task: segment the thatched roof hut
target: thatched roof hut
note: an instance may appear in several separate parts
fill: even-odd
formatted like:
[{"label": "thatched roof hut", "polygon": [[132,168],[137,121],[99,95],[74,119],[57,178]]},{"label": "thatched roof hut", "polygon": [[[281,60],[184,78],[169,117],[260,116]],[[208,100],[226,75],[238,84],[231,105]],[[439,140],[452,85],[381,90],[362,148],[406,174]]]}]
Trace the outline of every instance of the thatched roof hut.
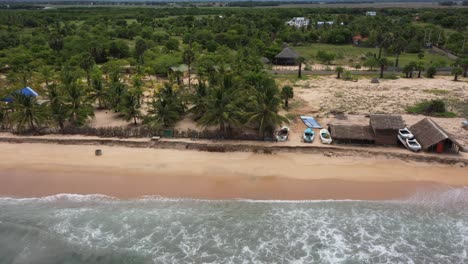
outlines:
[{"label": "thatched roof hut", "polygon": [[373,114],[375,115],[370,115],[370,124],[374,130],[384,130],[388,129],[397,130],[405,127],[405,124],[401,116],[399,115],[377,114]]},{"label": "thatched roof hut", "polygon": [[373,144],[375,140],[374,134],[372,129],[370,126],[362,125],[355,125],[329,124],[328,129],[330,132],[331,136],[335,142],[340,143],[363,144]]},{"label": "thatched roof hut", "polygon": [[453,136],[448,133],[431,119],[429,118],[425,118],[409,128],[410,130],[415,137],[421,145],[424,150],[429,151],[441,153],[442,152],[453,152],[457,153],[464,148],[463,146],[453,138]]},{"label": "thatched roof hut", "polygon": [[299,54],[295,51],[288,47],[285,47],[281,52],[276,55],[274,59],[274,63],[278,65],[296,65],[297,63],[296,61],[298,57],[299,59]]},{"label": "thatched roof hut", "polygon": [[398,133],[398,129],[405,128],[405,123],[400,115],[376,114],[374,115],[370,115],[370,125],[375,135],[375,143],[382,145],[396,145],[398,142],[397,137]]}]

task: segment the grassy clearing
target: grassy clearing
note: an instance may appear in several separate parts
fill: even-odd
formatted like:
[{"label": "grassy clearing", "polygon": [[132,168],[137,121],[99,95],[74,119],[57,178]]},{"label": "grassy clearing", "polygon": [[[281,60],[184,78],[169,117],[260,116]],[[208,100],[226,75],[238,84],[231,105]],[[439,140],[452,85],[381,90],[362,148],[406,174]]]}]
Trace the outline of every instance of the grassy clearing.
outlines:
[{"label": "grassy clearing", "polygon": [[[292,47],[310,63],[317,63],[316,54],[319,50],[333,53],[338,57],[333,62],[333,64],[342,65],[353,66],[358,63],[362,65],[363,61],[361,59],[366,53],[378,53],[378,48],[357,47],[353,45],[343,45],[321,44],[309,44],[311,45],[297,46]],[[442,55],[430,53],[426,50],[424,52],[425,56],[422,60],[426,65],[447,66],[451,65],[453,61]],[[400,55],[399,62],[400,67],[405,65],[412,61],[419,61],[418,54],[408,53],[404,53]],[[394,63],[397,57],[384,54],[390,61]]]},{"label": "grassy clearing", "polygon": [[436,95],[445,95],[449,93],[449,91],[448,90],[434,89],[426,89],[422,91],[424,91],[424,92]]}]

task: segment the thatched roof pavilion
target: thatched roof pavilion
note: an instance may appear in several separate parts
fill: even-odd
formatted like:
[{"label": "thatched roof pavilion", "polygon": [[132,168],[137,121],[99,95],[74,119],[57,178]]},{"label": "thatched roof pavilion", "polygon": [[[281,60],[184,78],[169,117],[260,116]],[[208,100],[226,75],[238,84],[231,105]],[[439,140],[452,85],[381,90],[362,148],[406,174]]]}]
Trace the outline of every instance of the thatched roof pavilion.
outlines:
[{"label": "thatched roof pavilion", "polygon": [[335,142],[340,143],[363,144],[374,144],[375,138],[372,128],[370,126],[362,125],[355,125],[329,124],[328,129],[330,132],[331,136]]},{"label": "thatched roof pavilion", "polygon": [[405,127],[405,123],[400,115],[377,114],[373,115],[370,115],[370,125],[375,135],[375,143],[382,145],[396,145],[398,141],[397,142],[398,129],[401,129]]},{"label": "thatched roof pavilion", "polygon": [[399,115],[377,114],[373,114],[375,115],[370,115],[370,124],[374,130],[385,130],[389,129],[396,130],[403,128],[404,128],[405,124],[401,116]]},{"label": "thatched roof pavilion", "polygon": [[297,63],[297,58],[299,58],[299,54],[295,51],[288,47],[285,47],[280,53],[275,56],[274,60],[274,64],[281,65],[296,65]]},{"label": "thatched roof pavilion", "polygon": [[421,145],[424,150],[429,151],[441,153],[442,152],[452,152],[457,153],[464,148],[463,146],[453,138],[453,136],[448,133],[431,119],[429,118],[425,118],[409,128],[410,130],[415,137]]}]

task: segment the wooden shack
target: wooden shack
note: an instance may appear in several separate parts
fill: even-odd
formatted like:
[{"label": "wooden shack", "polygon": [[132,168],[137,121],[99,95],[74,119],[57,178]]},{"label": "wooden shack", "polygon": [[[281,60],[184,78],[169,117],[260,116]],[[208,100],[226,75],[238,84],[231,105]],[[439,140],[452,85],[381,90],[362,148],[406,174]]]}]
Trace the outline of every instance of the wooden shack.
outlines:
[{"label": "wooden shack", "polygon": [[370,125],[374,133],[375,137],[375,144],[382,145],[397,145],[398,143],[397,134],[398,136],[398,129],[401,129],[405,127],[405,124],[401,116],[399,115],[375,114],[377,115],[370,115]]},{"label": "wooden shack", "polygon": [[375,140],[374,134],[372,128],[366,125],[355,125],[349,124],[351,125],[335,124],[329,124],[328,129],[335,143],[343,143],[360,145],[369,144],[374,144]]},{"label": "wooden shack", "polygon": [[425,118],[409,128],[412,133],[425,151],[440,153],[457,153],[463,149],[462,145],[458,142],[448,133],[431,119],[429,118]]},{"label": "wooden shack", "polygon": [[277,65],[297,65],[297,59],[299,58],[299,54],[290,48],[289,47],[285,47],[282,51],[275,56],[273,62]]}]

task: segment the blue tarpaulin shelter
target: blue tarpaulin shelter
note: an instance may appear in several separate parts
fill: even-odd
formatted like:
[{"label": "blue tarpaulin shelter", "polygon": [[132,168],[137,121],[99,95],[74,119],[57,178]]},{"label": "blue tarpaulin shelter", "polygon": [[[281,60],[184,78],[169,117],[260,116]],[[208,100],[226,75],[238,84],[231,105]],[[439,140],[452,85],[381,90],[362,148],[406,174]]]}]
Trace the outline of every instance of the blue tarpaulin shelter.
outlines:
[{"label": "blue tarpaulin shelter", "polygon": [[313,117],[309,116],[300,116],[302,121],[303,121],[306,126],[310,128],[322,128],[322,127]]},{"label": "blue tarpaulin shelter", "polygon": [[[38,95],[39,94],[30,87],[26,87],[21,89],[20,89],[15,92],[15,93],[25,95],[23,96],[28,96],[37,97]],[[9,102],[13,102],[15,100],[11,97],[7,97],[5,98],[4,98],[0,101],[11,103]]]}]

